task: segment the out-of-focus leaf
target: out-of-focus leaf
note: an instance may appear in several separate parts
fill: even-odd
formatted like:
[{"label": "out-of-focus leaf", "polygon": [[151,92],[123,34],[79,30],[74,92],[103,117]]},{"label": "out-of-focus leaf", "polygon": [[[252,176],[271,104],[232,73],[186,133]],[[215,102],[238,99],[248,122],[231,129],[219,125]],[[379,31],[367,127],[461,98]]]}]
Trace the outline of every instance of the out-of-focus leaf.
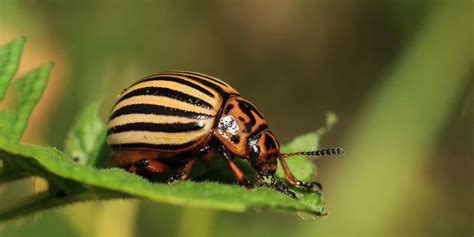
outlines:
[{"label": "out-of-focus leaf", "polygon": [[80,164],[94,166],[100,153],[101,146],[97,144],[102,144],[105,140],[105,127],[101,120],[98,118],[97,114],[101,100],[96,100],[89,104],[80,115],[67,136],[65,146],[65,153],[74,159],[74,161]]},{"label": "out-of-focus leaf", "polygon": [[[8,136],[12,140],[19,141],[26,126],[29,118],[34,107],[39,100],[46,86],[50,72],[52,68],[52,63],[48,63],[33,70],[20,78],[14,82],[15,104],[13,108],[4,111],[0,111],[0,135]],[[6,77],[0,77],[2,78],[9,79]]]},{"label": "out-of-focus leaf", "polygon": [[[281,148],[282,152],[285,153],[303,151],[309,151],[318,149],[319,140],[321,136],[332,128],[337,121],[337,116],[329,111],[326,115],[326,125],[315,132],[308,133],[304,135],[299,136],[288,143]],[[313,177],[315,175],[316,169],[313,163],[313,161],[306,156],[295,156],[287,159],[286,161],[293,173],[298,179],[303,180],[310,181]],[[282,170],[278,168],[276,175],[279,177],[284,179],[284,174]]]},{"label": "out-of-focus leaf", "polygon": [[24,43],[26,41],[26,37],[21,37],[1,47],[0,48],[0,102],[4,96],[8,86],[13,78],[18,67],[21,54]]}]

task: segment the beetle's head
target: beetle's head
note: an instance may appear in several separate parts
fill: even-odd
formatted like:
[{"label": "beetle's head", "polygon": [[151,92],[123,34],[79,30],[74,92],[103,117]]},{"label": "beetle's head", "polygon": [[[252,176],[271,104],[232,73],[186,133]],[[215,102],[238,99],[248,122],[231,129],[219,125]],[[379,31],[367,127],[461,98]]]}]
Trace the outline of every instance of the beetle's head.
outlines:
[{"label": "beetle's head", "polygon": [[264,176],[273,175],[275,174],[277,167],[277,160],[279,156],[279,152],[280,148],[278,141],[275,136],[270,130],[266,129],[260,133],[253,136],[249,138],[248,144],[249,148],[249,159],[251,163],[252,167],[254,167],[260,175]]},{"label": "beetle's head", "polygon": [[256,169],[259,175],[265,176],[274,175],[276,171],[277,167],[277,160],[280,159],[281,160],[293,156],[301,155],[308,156],[322,156],[344,154],[344,150],[341,148],[330,148],[312,151],[307,151],[288,153],[280,153],[280,147],[278,141],[275,136],[270,130],[267,129],[255,135],[250,137],[248,142],[249,152],[249,159],[251,163],[252,167]]}]

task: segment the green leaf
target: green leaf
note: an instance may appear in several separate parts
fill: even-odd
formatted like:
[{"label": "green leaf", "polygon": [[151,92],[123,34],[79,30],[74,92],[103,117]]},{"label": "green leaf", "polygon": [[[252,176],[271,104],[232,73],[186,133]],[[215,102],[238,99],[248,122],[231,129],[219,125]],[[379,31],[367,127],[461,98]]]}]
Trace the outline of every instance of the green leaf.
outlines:
[{"label": "green leaf", "polygon": [[21,37],[1,47],[0,48],[0,101],[2,101],[4,97],[6,91],[9,84],[17,70],[18,69],[21,52],[24,44],[26,40],[26,37]]},{"label": "green leaf", "polygon": [[[52,66],[52,62],[39,67],[28,73],[13,83],[15,95],[15,104],[13,108],[5,111],[0,111],[0,134],[7,136],[12,140],[19,141],[26,126],[29,118],[34,107],[39,100],[46,86]],[[7,78],[2,76],[1,78]]]},{"label": "green leaf", "polygon": [[[200,182],[186,181],[171,185],[150,182],[138,176],[119,169],[98,169],[78,164],[72,161],[71,157],[55,149],[23,144],[13,144],[0,137],[0,156],[8,161],[19,160],[23,161],[22,167],[28,169],[31,175],[38,175],[46,178],[52,187],[58,184],[66,183],[79,184],[84,188],[81,192],[71,188],[71,185],[62,185],[59,190],[69,188],[64,191],[72,196],[63,197],[71,202],[76,201],[94,200],[98,197],[105,196],[113,197],[140,197],[155,201],[179,205],[206,207],[239,212],[257,209],[269,209],[292,212],[306,213],[319,216],[323,211],[324,206],[318,193],[300,193],[300,200],[294,200],[283,194],[265,188],[247,189],[238,185],[232,185],[214,182]],[[0,213],[0,220],[12,216],[8,210]],[[58,198],[52,198],[51,203],[63,206],[64,202],[58,202]],[[43,207],[50,207],[55,205],[46,204],[43,198],[42,202]],[[24,215],[21,208],[14,211]],[[114,196],[111,192],[117,193]]]},{"label": "green leaf", "polygon": [[65,145],[65,153],[74,159],[73,160],[80,164],[93,166],[96,164],[99,157],[102,146],[96,145],[104,143],[106,133],[104,125],[97,115],[100,103],[100,100],[96,100],[89,104],[83,111],[68,134]]},{"label": "green leaf", "polygon": [[[287,153],[301,151],[306,151],[317,150],[319,142],[320,137],[331,129],[337,121],[337,116],[329,111],[326,115],[326,125],[315,132],[308,133],[300,136],[294,139],[287,144],[281,147],[282,153]],[[296,178],[302,180],[311,181],[316,172],[316,169],[311,159],[306,156],[295,156],[287,159],[286,161]],[[278,169],[276,173],[277,177],[284,179],[284,174],[282,170]]]}]

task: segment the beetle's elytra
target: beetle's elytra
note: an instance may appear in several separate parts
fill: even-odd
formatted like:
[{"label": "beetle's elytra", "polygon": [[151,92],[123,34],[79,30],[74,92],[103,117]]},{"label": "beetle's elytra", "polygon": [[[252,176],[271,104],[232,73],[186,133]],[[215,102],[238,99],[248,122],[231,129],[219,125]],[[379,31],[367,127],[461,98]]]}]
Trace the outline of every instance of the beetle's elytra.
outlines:
[{"label": "beetle's elytra", "polygon": [[[112,110],[108,124],[107,141],[114,151],[113,164],[139,174],[143,172],[161,173],[174,168],[177,173],[167,181],[183,180],[187,178],[195,162],[200,159],[209,160],[218,154],[227,161],[240,184],[250,186],[242,171],[232,161],[235,156],[248,160],[257,173],[257,184],[263,184],[263,177],[274,175],[277,168],[277,161],[279,159],[289,185],[311,188],[319,183],[299,181],[295,178],[285,162],[285,158],[294,155],[327,155],[344,153],[340,147],[310,152],[301,152],[286,154],[280,153],[278,140],[270,130],[263,115],[252,103],[240,96],[239,92],[223,81],[203,74],[185,71],[171,71],[158,73],[138,81],[123,92]],[[270,185],[294,197],[294,193],[285,188],[281,189],[281,183],[276,185],[273,178]]]}]

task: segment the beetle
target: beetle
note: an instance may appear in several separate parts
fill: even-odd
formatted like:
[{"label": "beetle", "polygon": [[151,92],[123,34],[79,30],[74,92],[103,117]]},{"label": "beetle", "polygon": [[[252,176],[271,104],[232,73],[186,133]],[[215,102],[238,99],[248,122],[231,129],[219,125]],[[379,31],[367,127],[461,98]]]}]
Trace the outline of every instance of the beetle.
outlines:
[{"label": "beetle", "polygon": [[[123,91],[113,108],[107,126],[107,142],[114,152],[112,164],[134,173],[143,174],[144,172],[161,173],[172,169],[176,172],[167,180],[169,183],[187,179],[193,166],[197,160],[212,160],[216,153],[225,160],[234,174],[239,184],[249,187],[253,187],[233,160],[235,156],[248,160],[257,173],[257,184],[272,187],[293,197],[296,197],[286,186],[276,182],[274,177],[277,167],[277,160],[279,160],[287,181],[291,185],[306,189],[311,189],[316,186],[321,190],[321,185],[316,182],[308,182],[297,180],[292,173],[284,159],[296,155],[320,156],[344,153],[342,148],[332,148],[308,152],[280,153],[280,145],[275,135],[269,130],[267,122],[262,113],[249,101],[243,98],[238,91],[224,81],[201,73],[186,71],[165,71],[143,78]],[[271,184],[264,182],[265,177],[271,177]]]}]

